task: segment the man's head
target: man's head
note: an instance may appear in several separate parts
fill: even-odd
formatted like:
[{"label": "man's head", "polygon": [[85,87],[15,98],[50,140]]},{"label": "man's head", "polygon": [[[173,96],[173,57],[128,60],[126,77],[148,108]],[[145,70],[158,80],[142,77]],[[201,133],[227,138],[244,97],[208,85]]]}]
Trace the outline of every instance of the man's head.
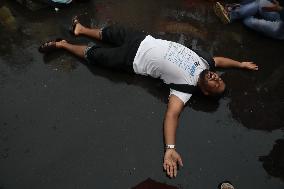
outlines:
[{"label": "man's head", "polygon": [[221,95],[224,91],[226,86],[224,82],[217,73],[210,71],[206,69],[207,70],[203,70],[200,74],[198,82],[198,85],[203,93],[203,94],[212,96],[216,96]]}]

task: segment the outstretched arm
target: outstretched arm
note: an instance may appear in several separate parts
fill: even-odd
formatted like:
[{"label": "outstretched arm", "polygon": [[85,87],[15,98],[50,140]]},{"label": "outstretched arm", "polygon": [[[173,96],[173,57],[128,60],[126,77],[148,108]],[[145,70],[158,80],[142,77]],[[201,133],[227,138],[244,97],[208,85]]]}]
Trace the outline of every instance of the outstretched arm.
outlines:
[{"label": "outstretched arm", "polygon": [[[164,135],[165,145],[175,145],[176,131],[176,130],[178,126],[178,122],[179,116],[184,106],[184,104],[179,98],[174,95],[169,96],[169,100],[164,122]],[[178,165],[183,166],[182,160],[180,156],[177,152],[176,149],[166,149],[164,156],[164,161],[163,166],[165,171],[166,170],[167,171],[167,175],[171,177],[172,178],[177,176],[177,171]]]},{"label": "outstretched arm", "polygon": [[215,62],[215,66],[221,68],[239,68],[253,70],[258,70],[258,66],[254,63],[249,61],[240,62],[229,58],[221,57],[215,57],[213,58]]}]

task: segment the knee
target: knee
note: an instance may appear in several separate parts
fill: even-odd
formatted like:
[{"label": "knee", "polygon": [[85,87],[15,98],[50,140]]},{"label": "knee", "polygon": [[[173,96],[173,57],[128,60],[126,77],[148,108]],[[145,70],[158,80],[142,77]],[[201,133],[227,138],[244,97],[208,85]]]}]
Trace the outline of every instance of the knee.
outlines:
[{"label": "knee", "polygon": [[256,19],[252,17],[248,17],[248,18],[243,19],[243,24],[250,28],[253,28],[257,21]]}]

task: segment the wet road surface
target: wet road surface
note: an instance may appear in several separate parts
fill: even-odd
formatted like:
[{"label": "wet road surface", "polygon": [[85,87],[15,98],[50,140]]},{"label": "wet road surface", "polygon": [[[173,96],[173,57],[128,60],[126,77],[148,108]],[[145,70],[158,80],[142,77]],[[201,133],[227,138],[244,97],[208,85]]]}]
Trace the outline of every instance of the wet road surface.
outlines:
[{"label": "wet road surface", "polygon": [[[223,26],[214,15],[211,2],[205,1],[171,0],[144,1],[124,0],[120,1],[108,0],[93,0],[87,3],[75,4],[68,8],[55,11],[53,7],[32,11],[15,2],[3,1],[1,10],[10,11],[13,17],[3,22],[0,29],[0,187],[5,189],[24,188],[131,188],[149,177],[157,181],[170,184],[182,188],[215,188],[222,180],[231,180],[237,188],[278,189],[284,188],[284,118],[284,89],[283,42],[267,38],[247,29],[239,23]],[[220,70],[229,88],[228,94],[217,102],[200,97],[193,97],[181,115],[177,138],[177,147],[183,159],[184,167],[180,170],[177,179],[169,179],[162,170],[163,148],[162,124],[166,107],[168,92],[155,80],[84,65],[82,61],[64,52],[55,53],[44,57],[36,50],[43,40],[61,37],[73,42],[86,43],[91,39],[80,37],[74,37],[67,32],[73,15],[80,15],[85,25],[102,27],[109,23],[118,23],[159,35],[164,38],[179,42],[191,48],[205,50],[215,55],[222,55],[241,60],[251,60],[256,62],[261,70],[257,72],[234,70]]]}]

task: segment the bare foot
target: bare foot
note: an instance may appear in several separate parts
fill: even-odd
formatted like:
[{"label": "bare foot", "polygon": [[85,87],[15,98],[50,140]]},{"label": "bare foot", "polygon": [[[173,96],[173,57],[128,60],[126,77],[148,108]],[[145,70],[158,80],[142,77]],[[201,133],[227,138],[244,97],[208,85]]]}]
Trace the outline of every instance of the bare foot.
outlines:
[{"label": "bare foot", "polygon": [[57,41],[55,45],[56,45],[56,48],[63,48],[65,44],[67,44],[69,43],[65,40],[60,40],[62,41]]},{"label": "bare foot", "polygon": [[71,32],[76,36],[80,35],[82,30],[84,29],[84,28],[83,24],[82,26],[79,20],[78,16],[74,16],[76,17],[73,17],[72,22],[72,27]]},{"label": "bare foot", "polygon": [[66,40],[60,39],[54,39],[56,40],[51,40],[44,43],[39,46],[38,51],[42,53],[49,53],[56,50],[56,49],[61,48],[65,45],[63,44],[68,44]]},{"label": "bare foot", "polygon": [[85,27],[82,25],[78,22],[77,22],[74,29],[74,35],[76,36],[80,35],[83,28]]}]

